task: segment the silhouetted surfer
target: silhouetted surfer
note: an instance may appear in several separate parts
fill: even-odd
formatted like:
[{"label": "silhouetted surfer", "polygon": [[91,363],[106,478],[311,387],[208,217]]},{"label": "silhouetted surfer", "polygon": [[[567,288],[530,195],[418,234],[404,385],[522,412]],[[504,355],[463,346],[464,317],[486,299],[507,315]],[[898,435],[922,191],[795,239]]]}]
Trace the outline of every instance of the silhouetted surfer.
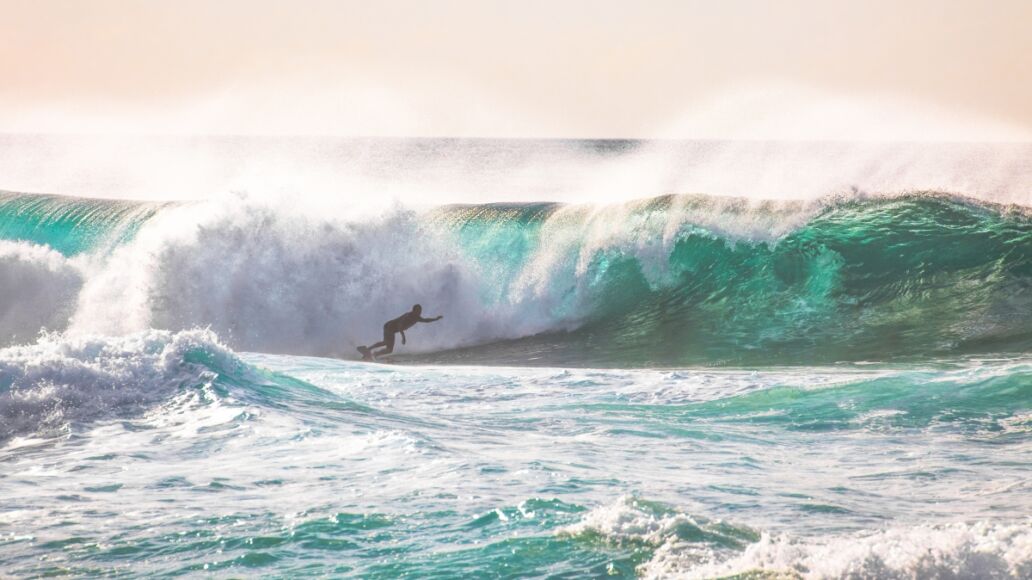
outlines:
[{"label": "silhouetted surfer", "polygon": [[[424,318],[420,317],[422,309],[420,305],[416,303],[410,311],[395,319],[388,321],[383,328],[383,340],[372,345],[356,347],[363,356],[363,360],[373,360],[373,357],[392,353],[395,342],[395,334],[400,332],[402,339],[402,345],[406,344],[406,339],[404,331],[410,328],[419,322],[428,323],[440,320],[444,316],[439,316],[432,318]],[[372,350],[383,346],[384,348],[376,353]]]}]

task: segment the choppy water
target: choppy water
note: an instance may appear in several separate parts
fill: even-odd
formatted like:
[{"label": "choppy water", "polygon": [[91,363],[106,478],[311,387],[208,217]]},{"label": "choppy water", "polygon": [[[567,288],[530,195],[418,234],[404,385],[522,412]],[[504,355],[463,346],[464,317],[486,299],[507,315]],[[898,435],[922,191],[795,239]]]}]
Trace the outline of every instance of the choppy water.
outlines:
[{"label": "choppy water", "polygon": [[[1025,207],[942,193],[854,194],[809,201],[760,201],[701,195],[664,196],[605,205],[539,203],[362,209],[343,203],[324,207],[237,195],[190,203],[138,203],[9,193],[0,202],[0,576],[151,576],[583,577],[1032,578],[1032,221]],[[353,347],[377,339],[381,324],[416,303],[445,320],[415,327],[391,365],[361,363]]]},{"label": "choppy water", "polygon": [[57,341],[3,351],[0,370],[18,392],[23,384],[49,384],[49,409],[27,406],[38,420],[67,413],[49,429],[9,439],[0,462],[5,500],[0,519],[0,567],[14,575],[124,573],[132,575],[176,575],[215,569],[231,575],[355,574],[367,577],[534,576],[709,576],[761,571],[817,576],[1026,577],[1032,573],[1032,528],[1028,520],[1032,441],[1032,359],[968,360],[872,369],[854,366],[771,370],[624,370],[385,366],[315,358],[232,354],[204,332],[150,333],[146,336],[109,341]]}]

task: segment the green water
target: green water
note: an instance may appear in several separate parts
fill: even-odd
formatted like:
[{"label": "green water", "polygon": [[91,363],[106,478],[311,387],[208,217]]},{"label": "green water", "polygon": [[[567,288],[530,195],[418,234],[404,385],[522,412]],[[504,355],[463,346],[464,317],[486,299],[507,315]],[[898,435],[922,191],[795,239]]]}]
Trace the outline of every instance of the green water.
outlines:
[{"label": "green water", "polygon": [[130,241],[143,224],[168,204],[100,199],[90,199],[48,195],[29,195],[0,191],[0,239],[29,242],[48,246],[68,256],[107,247],[111,247]]},{"label": "green water", "polygon": [[[916,195],[902,198],[846,202],[829,205],[795,229],[776,239],[756,241],[724,236],[686,221],[659,260],[643,261],[641,247],[604,243],[595,248],[585,272],[556,272],[550,281],[587,295],[592,303],[576,332],[527,338],[517,342],[460,351],[433,360],[504,361],[534,360],[544,364],[575,364],[587,353],[606,366],[673,366],[687,364],[772,364],[909,359],[987,352],[1023,352],[1032,347],[1032,220],[1022,211],[941,197]],[[555,205],[463,209],[444,220],[457,231],[463,247],[504,290],[536,252],[546,251],[538,238],[556,209]],[[657,198],[624,218],[642,230],[635,243],[661,237],[654,222],[665,225],[674,211],[668,198]],[[592,228],[576,222],[565,226],[581,237],[563,263],[575,262]],[[552,313],[559,319],[570,306],[558,301]]]}]

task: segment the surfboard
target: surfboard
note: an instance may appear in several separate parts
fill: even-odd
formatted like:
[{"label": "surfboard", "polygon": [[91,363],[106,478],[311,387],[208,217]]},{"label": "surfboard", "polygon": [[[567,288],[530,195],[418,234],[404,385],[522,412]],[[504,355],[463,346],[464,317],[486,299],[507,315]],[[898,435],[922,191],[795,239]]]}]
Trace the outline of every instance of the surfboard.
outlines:
[{"label": "surfboard", "polygon": [[361,361],[366,362],[372,362],[382,364],[391,364],[392,355],[397,353],[390,353],[379,356],[374,356],[373,351],[365,346],[355,347],[362,355]]}]

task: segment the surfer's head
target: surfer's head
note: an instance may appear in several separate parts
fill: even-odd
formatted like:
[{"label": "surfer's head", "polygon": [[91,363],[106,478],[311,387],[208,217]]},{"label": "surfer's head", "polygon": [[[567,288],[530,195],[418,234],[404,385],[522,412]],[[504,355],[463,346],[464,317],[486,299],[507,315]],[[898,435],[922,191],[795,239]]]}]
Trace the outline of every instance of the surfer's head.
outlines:
[{"label": "surfer's head", "polygon": [[412,312],[416,314],[420,314],[422,309],[420,304],[415,304],[412,308]]}]

